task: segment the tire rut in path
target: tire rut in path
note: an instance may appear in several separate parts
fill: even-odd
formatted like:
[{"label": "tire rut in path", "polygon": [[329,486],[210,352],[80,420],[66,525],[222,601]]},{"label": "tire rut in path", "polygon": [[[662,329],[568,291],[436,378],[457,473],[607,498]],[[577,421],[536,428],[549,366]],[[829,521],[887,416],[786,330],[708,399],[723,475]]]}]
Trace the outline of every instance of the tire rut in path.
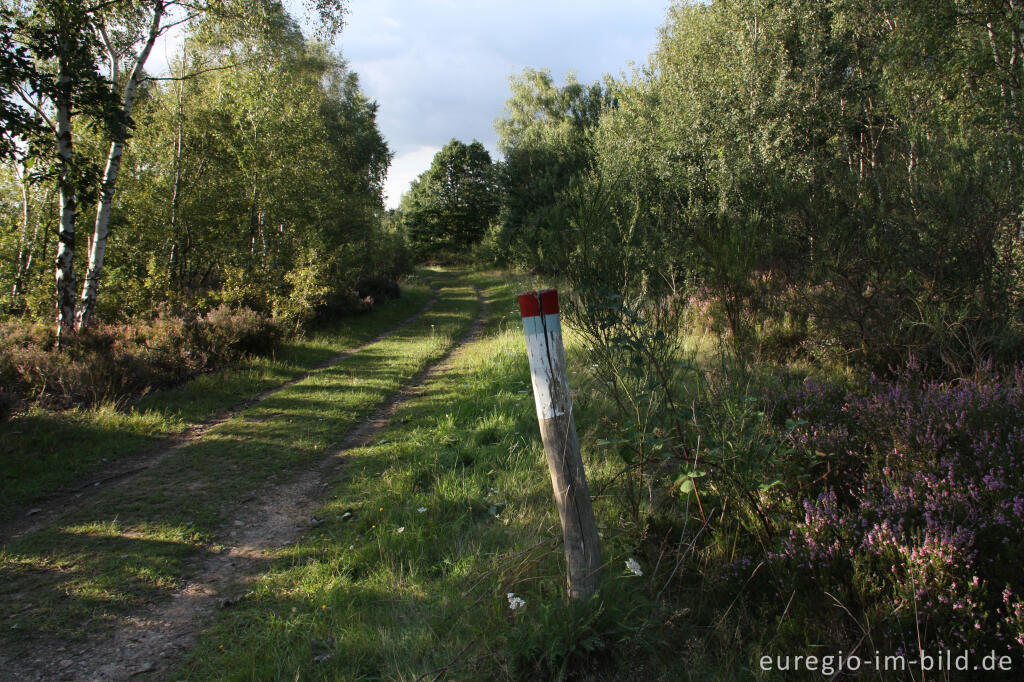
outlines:
[{"label": "tire rut in path", "polygon": [[450,367],[457,353],[480,336],[490,302],[476,289],[480,308],[471,326],[440,359],[414,376],[405,386],[385,401],[373,414],[350,429],[331,455],[284,484],[263,490],[233,510],[214,543],[223,548],[215,553],[211,550],[197,559],[184,587],[169,599],[133,617],[104,641],[77,646],[55,657],[62,660],[38,660],[26,670],[8,670],[11,681],[60,679],[83,680],[125,680],[145,675],[166,673],[192,646],[196,636],[210,620],[219,607],[227,607],[245,591],[244,580],[274,560],[273,551],[296,541],[310,527],[310,514],[323,502],[323,492],[341,473],[349,450],[367,445],[378,431],[386,425],[400,406],[423,391],[430,380]]},{"label": "tire rut in path", "polygon": [[35,531],[59,519],[63,511],[73,505],[79,505],[113,483],[129,478],[154,466],[202,437],[212,429],[232,419],[248,408],[308,377],[315,372],[331,367],[372,345],[389,337],[413,323],[431,310],[440,298],[440,286],[432,285],[433,296],[420,310],[379,335],[353,348],[338,353],[298,376],[244,400],[202,422],[190,426],[182,432],[169,436],[135,454],[128,455],[92,473],[83,479],[32,503],[26,515],[14,517],[0,523],[0,545],[18,537]]}]

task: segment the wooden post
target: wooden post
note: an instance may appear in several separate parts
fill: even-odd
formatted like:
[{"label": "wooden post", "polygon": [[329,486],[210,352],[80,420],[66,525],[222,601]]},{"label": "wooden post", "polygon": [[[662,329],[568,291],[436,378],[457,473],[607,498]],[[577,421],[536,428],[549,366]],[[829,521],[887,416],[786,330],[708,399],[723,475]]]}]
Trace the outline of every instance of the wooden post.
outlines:
[{"label": "wooden post", "polygon": [[570,599],[587,600],[595,591],[599,582],[601,558],[599,540],[572,412],[572,403],[568,384],[561,330],[557,290],[551,289],[520,295],[519,301],[526,342],[539,425],[553,487],[554,499],[560,517],[568,566],[568,587]]}]

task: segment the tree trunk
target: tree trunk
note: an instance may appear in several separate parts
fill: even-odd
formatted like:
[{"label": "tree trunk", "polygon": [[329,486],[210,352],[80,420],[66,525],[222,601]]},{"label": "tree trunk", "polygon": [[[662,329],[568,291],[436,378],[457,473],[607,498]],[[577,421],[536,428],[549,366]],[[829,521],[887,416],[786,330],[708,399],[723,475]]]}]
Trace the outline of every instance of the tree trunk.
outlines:
[{"label": "tree trunk", "polygon": [[[102,271],[109,228],[112,203],[118,178],[127,129],[111,142],[108,154],[90,249],[89,264],[81,296],[81,306],[78,312],[77,327],[81,328],[88,325],[92,320],[97,300],[99,279]],[[160,22],[165,9],[163,0],[157,0],[153,4],[153,16],[145,44],[133,66],[122,99],[122,111],[126,120],[130,118],[145,63],[160,32]],[[112,71],[116,74],[116,55],[112,54]]]},{"label": "tree trunk", "polygon": [[22,194],[22,223],[21,238],[17,257],[15,278],[12,289],[12,297],[15,302],[23,295],[24,279],[30,268],[37,235],[37,231],[29,241],[30,209],[30,201],[28,191],[27,169],[18,173]]},{"label": "tree trunk", "polygon": [[[46,263],[50,246],[50,241],[52,230],[48,227],[53,224],[54,220],[55,207],[52,202],[51,190],[46,190],[44,194],[43,206],[45,213],[39,220],[43,223],[44,227],[43,232],[43,242],[40,250],[41,264],[40,276],[44,275],[46,270]],[[25,269],[30,273],[31,264]]]},{"label": "tree trunk", "polygon": [[174,176],[171,200],[170,229],[173,241],[169,261],[169,270],[173,285],[182,291],[186,263],[178,263],[184,257],[179,245],[181,241],[179,221],[179,200],[181,177],[181,163],[183,128],[183,106],[182,101],[183,89],[180,80],[177,84],[177,134],[174,155]]},{"label": "tree trunk", "polygon": [[[73,154],[73,143],[71,127],[71,98],[62,93],[56,102],[57,134],[57,148],[60,167],[58,182],[60,217],[58,236],[58,247],[55,264],[57,323],[57,344],[59,349],[64,337],[74,332],[75,302],[75,281],[74,268],[75,228],[77,209],[76,193],[72,176]],[[63,67],[58,77],[58,83],[63,89],[70,89],[70,79]]]}]

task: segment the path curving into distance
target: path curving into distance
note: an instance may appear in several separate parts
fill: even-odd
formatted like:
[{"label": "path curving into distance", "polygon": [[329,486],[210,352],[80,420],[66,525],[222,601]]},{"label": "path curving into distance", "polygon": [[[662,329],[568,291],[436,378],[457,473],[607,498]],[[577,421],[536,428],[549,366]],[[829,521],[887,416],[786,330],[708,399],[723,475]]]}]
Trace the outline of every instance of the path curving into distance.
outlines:
[{"label": "path curving into distance", "polygon": [[[454,281],[442,284],[432,306],[371,342],[331,360],[331,364],[273,391],[203,432],[202,437],[172,447],[181,457],[156,459],[137,473],[113,482],[90,500],[88,509],[71,512],[57,522],[44,518],[38,527],[6,547],[0,567],[0,610],[19,614],[19,598],[50,597],[70,581],[61,581],[61,565],[79,560],[76,569],[127,595],[120,604],[99,606],[98,613],[69,607],[23,639],[0,636],[0,666],[7,680],[117,680],[167,670],[191,645],[194,638],[218,607],[228,608],[245,588],[241,581],[274,559],[274,551],[291,543],[311,527],[310,516],[330,482],[343,475],[347,450],[367,444],[401,404],[480,331],[487,305],[479,291]],[[151,568],[169,564],[155,589],[132,589],[139,570],[119,570],[119,565],[148,560]],[[180,551],[165,548],[168,536],[186,538]],[[84,560],[78,552],[92,547],[106,559]],[[116,554],[134,541],[142,544],[139,553]],[[173,526],[177,535],[152,531],[161,524]],[[70,589],[65,599],[75,606],[81,595]],[[197,530],[189,546],[189,527]],[[76,533],[99,541],[84,542]]]},{"label": "path curving into distance", "polygon": [[26,514],[0,522],[0,545],[59,520],[63,511],[86,502],[111,484],[133,476],[150,468],[201,438],[211,430],[235,417],[248,408],[307,378],[314,373],[338,364],[347,358],[391,336],[419,320],[435,306],[440,296],[440,285],[432,284],[433,295],[421,309],[389,329],[362,344],[336,354],[309,370],[272,388],[264,390],[255,396],[241,401],[201,422],[191,425],[183,431],[166,437],[136,453],[119,459],[91,473],[86,477],[32,503]]}]

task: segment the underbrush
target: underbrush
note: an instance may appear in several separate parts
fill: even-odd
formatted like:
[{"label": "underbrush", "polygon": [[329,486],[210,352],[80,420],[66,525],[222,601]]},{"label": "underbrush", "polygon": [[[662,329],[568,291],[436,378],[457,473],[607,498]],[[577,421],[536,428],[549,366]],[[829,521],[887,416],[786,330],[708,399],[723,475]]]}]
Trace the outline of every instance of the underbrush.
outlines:
[{"label": "underbrush", "polygon": [[588,368],[579,391],[592,395],[592,439],[603,452],[613,473],[598,476],[592,486],[647,572],[645,596],[652,605],[645,618],[666,637],[680,657],[660,663],[673,675],[774,679],[759,663],[761,656],[889,655],[913,662],[921,650],[969,654],[975,663],[992,651],[1019,664],[1024,645],[1024,580],[1020,572],[1024,539],[1024,372],[942,381],[915,362],[893,370],[885,377],[859,378],[741,361],[725,352],[698,351],[675,331],[684,312],[664,309],[629,310],[619,298],[592,297],[576,325],[583,335],[577,363]]},{"label": "underbrush", "polygon": [[87,328],[63,341],[63,347],[57,350],[54,326],[13,321],[0,324],[0,381],[6,390],[23,399],[50,407],[86,406],[180,383],[191,376],[251,354],[265,354],[274,349],[283,337],[282,331],[273,319],[245,308],[233,309],[223,304],[201,316],[183,317],[162,310],[152,321],[116,325],[106,324]]},{"label": "underbrush", "polygon": [[[192,377],[246,357],[271,355],[285,338],[296,336],[316,319],[296,298],[287,310],[278,310],[274,316],[242,305],[221,304],[203,314],[174,312],[167,306],[160,308],[152,319],[91,326],[63,339],[59,350],[54,325],[18,320],[0,322],[0,422],[18,405],[60,409],[73,406],[88,407],[108,401],[122,401],[154,390],[175,386]],[[351,304],[328,309],[336,317],[365,311],[400,296],[398,285],[390,279],[368,279],[361,283],[358,298],[353,291]]]},{"label": "underbrush", "polygon": [[[781,522],[776,545],[763,558],[771,570],[764,573],[764,591],[779,596],[798,591],[804,600],[833,600],[850,612],[850,627],[835,645],[848,651],[867,642],[886,651],[915,652],[922,648],[1019,655],[1024,644],[1024,577],[1019,570],[1024,554],[1024,391],[1021,375],[946,382],[923,381],[918,367],[910,365],[893,380],[871,382],[849,391],[827,383],[808,383],[772,396],[774,425],[790,419],[789,446],[772,465],[787,484],[787,494],[779,494],[767,505]],[[825,635],[825,623],[810,621],[800,625],[803,634]],[[800,486],[799,477],[812,479]]]}]

